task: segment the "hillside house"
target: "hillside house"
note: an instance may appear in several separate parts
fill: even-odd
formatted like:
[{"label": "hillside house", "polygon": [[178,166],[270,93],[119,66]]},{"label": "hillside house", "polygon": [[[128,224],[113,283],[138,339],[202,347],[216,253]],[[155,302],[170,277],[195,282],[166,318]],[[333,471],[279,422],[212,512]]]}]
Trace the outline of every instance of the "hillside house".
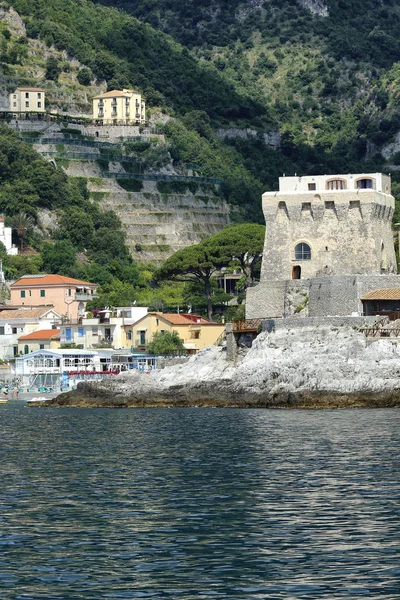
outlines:
[{"label": "hillside house", "polygon": [[27,275],[22,277],[11,285],[11,302],[15,305],[22,305],[26,304],[32,306],[43,304],[45,303],[53,305],[56,312],[68,318],[76,319],[80,316],[84,315],[87,302],[95,296],[97,288],[95,284],[55,274],[53,275]]},{"label": "hillside house", "polygon": [[45,90],[37,87],[18,87],[14,92],[9,95],[9,111],[15,113],[45,113]]},{"label": "hillside house", "polygon": [[58,325],[61,321],[61,315],[56,312],[51,306],[44,306],[40,307],[29,307],[18,309],[8,309],[0,311],[0,359],[4,360],[8,360],[19,354],[18,339],[22,336],[27,335],[37,330],[42,330],[50,331]]},{"label": "hillside house", "polygon": [[5,227],[4,222],[4,218],[0,217],[0,241],[5,247],[8,255],[17,255],[18,251],[17,247],[12,244],[12,227]]},{"label": "hillside house", "polygon": [[203,348],[215,343],[225,330],[225,326],[222,324],[208,321],[202,317],[194,314],[184,314],[151,312],[132,325],[124,325],[126,338],[125,347],[133,347],[139,350],[145,350],[156,332],[171,332],[176,331],[180,338],[184,339],[184,345],[187,350],[194,353]]},{"label": "hillside house", "polygon": [[121,90],[113,90],[97,96],[93,97],[93,120],[102,125],[126,125],[144,124],[146,119],[145,108],[145,103],[139,91],[127,89]]}]

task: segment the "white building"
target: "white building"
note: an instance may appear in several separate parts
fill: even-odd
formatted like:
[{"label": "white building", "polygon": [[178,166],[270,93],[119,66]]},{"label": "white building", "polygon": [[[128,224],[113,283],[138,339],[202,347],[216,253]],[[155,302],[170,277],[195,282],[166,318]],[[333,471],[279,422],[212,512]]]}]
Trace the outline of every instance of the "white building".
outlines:
[{"label": "white building", "polygon": [[58,390],[62,387],[74,387],[78,381],[84,378],[94,379],[103,377],[101,367],[99,354],[93,350],[59,349],[50,349],[48,350],[39,350],[16,359],[16,376],[20,378],[22,385],[29,388],[40,388],[41,386],[54,388]]},{"label": "white building", "polygon": [[57,328],[58,324],[61,323],[61,316],[51,307],[41,307],[12,309],[8,309],[0,311],[0,359],[4,360],[8,360],[18,355],[18,338],[38,330],[45,330]]},{"label": "white building", "polygon": [[45,113],[45,90],[41,88],[29,87],[18,87],[14,92],[9,95],[9,111],[15,113]]},{"label": "white building", "polygon": [[5,247],[8,255],[18,255],[18,250],[16,246],[12,244],[12,227],[5,227],[4,222],[4,218],[0,217],[0,241]]}]

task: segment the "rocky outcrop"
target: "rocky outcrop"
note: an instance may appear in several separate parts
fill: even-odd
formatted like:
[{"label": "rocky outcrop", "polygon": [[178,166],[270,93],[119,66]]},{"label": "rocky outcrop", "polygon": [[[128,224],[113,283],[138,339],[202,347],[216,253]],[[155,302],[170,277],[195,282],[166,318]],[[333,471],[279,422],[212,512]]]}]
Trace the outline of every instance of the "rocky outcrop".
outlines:
[{"label": "rocky outcrop", "polygon": [[323,0],[297,0],[299,5],[304,8],[308,10],[313,14],[324,17],[328,17],[329,13],[328,9],[327,2]]},{"label": "rocky outcrop", "polygon": [[400,346],[388,340],[379,340],[369,345],[364,335],[348,327],[310,327],[288,328],[258,335],[250,351],[241,350],[236,365],[229,362],[223,347],[208,347],[185,363],[154,372],[149,375],[136,372],[128,373],[106,379],[99,383],[81,383],[76,391],[62,394],[53,400],[46,402],[43,406],[90,406],[113,407],[170,406],[204,406],[298,408],[320,408],[400,406]]},{"label": "rocky outcrop", "polygon": [[280,132],[278,131],[261,132],[250,128],[235,128],[231,127],[229,128],[218,128],[216,131],[217,136],[221,139],[239,138],[242,139],[255,139],[262,140],[264,144],[276,149],[280,149]]}]

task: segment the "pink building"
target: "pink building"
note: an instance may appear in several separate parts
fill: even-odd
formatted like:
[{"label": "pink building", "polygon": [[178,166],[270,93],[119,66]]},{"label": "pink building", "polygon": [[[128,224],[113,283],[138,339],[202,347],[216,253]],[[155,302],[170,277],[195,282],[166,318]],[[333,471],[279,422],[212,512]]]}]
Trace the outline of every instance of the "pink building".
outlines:
[{"label": "pink building", "polygon": [[56,312],[71,319],[75,319],[79,316],[83,316],[86,309],[86,303],[94,297],[98,286],[95,284],[59,275],[41,275],[27,275],[22,277],[11,285],[11,303],[14,305],[25,305],[30,306],[45,305],[53,305]]}]

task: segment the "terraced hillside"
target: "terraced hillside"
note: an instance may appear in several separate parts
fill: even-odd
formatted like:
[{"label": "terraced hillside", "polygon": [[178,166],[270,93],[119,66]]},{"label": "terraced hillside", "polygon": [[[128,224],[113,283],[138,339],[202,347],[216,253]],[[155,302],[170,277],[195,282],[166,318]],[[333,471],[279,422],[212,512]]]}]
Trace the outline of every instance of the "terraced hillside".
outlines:
[{"label": "terraced hillside", "polygon": [[[12,122],[10,126],[18,130],[22,139],[31,143],[35,149],[47,159],[62,167],[68,175],[86,179],[91,198],[105,210],[113,210],[120,218],[126,230],[128,245],[135,260],[145,262],[159,263],[177,250],[198,242],[226,226],[230,220],[230,207],[219,194],[219,186],[216,180],[195,175],[193,169],[178,172],[173,166],[163,135],[148,133],[140,136],[138,127],[125,128],[133,135],[134,142],[121,139],[99,139],[86,134],[92,132],[93,127],[75,124],[70,127],[56,123]],[[155,169],[148,166],[155,160],[154,156],[163,158],[162,165]]]}]

